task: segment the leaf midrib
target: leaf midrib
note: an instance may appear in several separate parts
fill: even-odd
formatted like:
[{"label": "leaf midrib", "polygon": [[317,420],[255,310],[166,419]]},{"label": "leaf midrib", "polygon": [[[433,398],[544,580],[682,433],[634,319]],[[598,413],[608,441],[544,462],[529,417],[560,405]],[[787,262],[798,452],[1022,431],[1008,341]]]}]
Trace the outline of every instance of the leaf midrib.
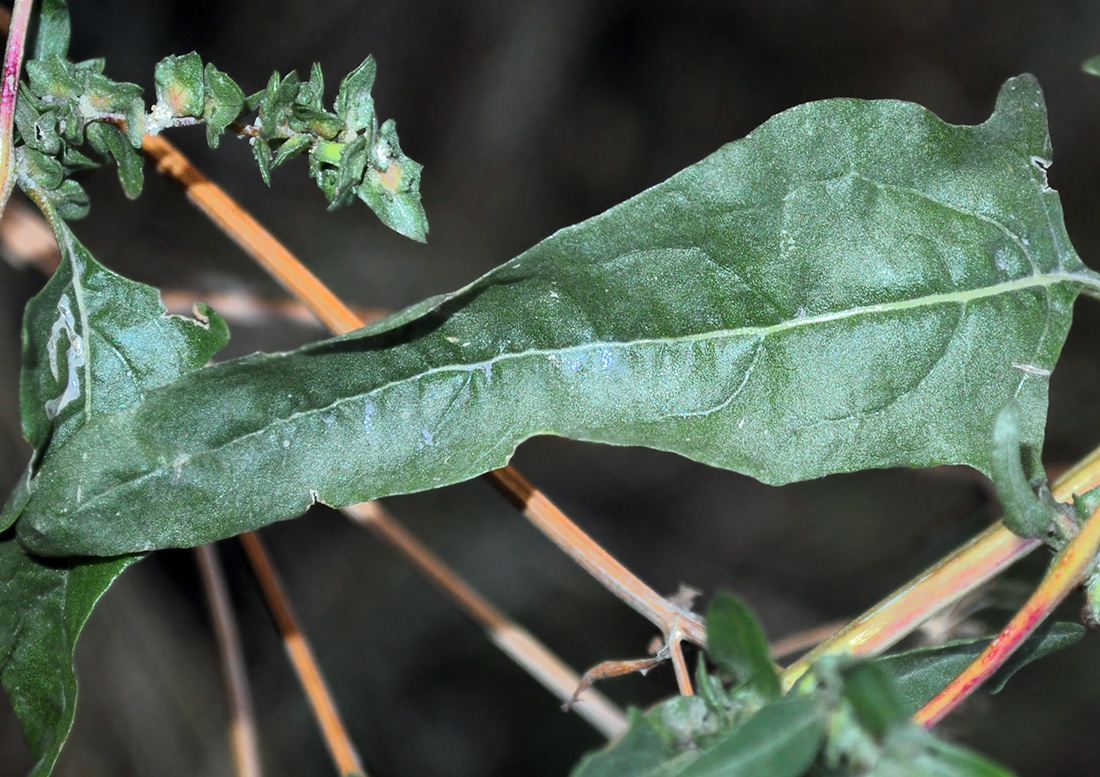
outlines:
[{"label": "leaf midrib", "polygon": [[[368,391],[340,397],[328,405],[298,411],[284,418],[276,419],[262,427],[194,452],[179,451],[190,462],[210,456],[250,438],[266,433],[306,417],[332,410],[348,402],[362,401],[378,393],[402,384],[417,381],[438,373],[484,371],[496,364],[507,360],[608,348],[631,348],[639,346],[727,339],[739,337],[762,338],[785,331],[867,315],[873,315],[948,304],[966,304],[981,299],[1037,288],[1045,288],[1061,283],[1077,283],[1100,290],[1100,277],[1088,272],[1072,273],[1061,271],[1030,276],[972,289],[934,294],[898,301],[851,308],[819,315],[796,318],[765,326],[713,330],[679,337],[645,338],[619,342],[599,341],[569,347],[550,349],[535,349],[503,354],[488,359],[466,364],[450,364],[432,368],[407,377],[387,382]],[[118,490],[128,488],[173,469],[173,463],[151,469],[137,477],[129,478],[83,500],[72,514],[89,509],[99,502],[109,498]]]}]

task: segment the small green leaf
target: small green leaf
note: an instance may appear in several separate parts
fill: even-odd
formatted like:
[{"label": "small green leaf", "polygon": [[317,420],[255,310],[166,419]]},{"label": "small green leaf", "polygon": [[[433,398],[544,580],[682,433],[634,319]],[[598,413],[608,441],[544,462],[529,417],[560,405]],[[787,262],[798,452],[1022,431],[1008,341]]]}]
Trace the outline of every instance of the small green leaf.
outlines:
[{"label": "small green leaf", "polygon": [[783,698],[762,708],[746,722],[711,747],[678,774],[685,777],[801,777],[815,761],[825,740],[826,718],[817,700],[812,698]]},{"label": "small green leaf", "polygon": [[84,218],[89,211],[90,203],[87,193],[80,184],[71,179],[66,179],[57,190],[49,193],[48,197],[60,217],[66,220],[78,220]]},{"label": "small green leaf", "polygon": [[288,159],[295,155],[307,150],[311,146],[312,138],[308,135],[302,134],[293,136],[281,144],[278,149],[271,164],[272,168],[279,166]]},{"label": "small green leaf", "polygon": [[126,115],[130,112],[135,101],[143,110],[144,106],[141,97],[143,90],[135,84],[114,81],[97,72],[89,71],[86,78],[83,93],[80,97],[79,104],[81,115],[85,123],[105,118],[113,118],[119,114]]},{"label": "small green leaf", "polygon": [[37,26],[32,38],[34,41],[33,60],[41,60],[51,56],[66,57],[71,33],[69,15],[65,0],[41,0],[37,7],[38,13],[36,18]]},{"label": "small green leaf", "polygon": [[44,110],[40,112],[36,106],[37,101],[32,95],[27,85],[23,82],[20,86],[15,108],[14,123],[21,139],[27,146],[37,151],[53,156],[61,151],[62,143],[56,129],[57,117],[57,110]]},{"label": "small green leaf", "polygon": [[195,51],[184,55],[166,57],[156,65],[155,74],[157,109],[168,112],[171,117],[203,117],[205,104],[204,73],[201,59]]},{"label": "small green leaf", "polygon": [[305,133],[329,140],[335,139],[344,127],[338,117],[323,110],[308,105],[294,104],[291,109],[288,125],[293,132]]},{"label": "small green leaf", "polygon": [[132,146],[124,133],[115,126],[103,123],[93,123],[88,126],[86,133],[89,144],[101,155],[108,159],[114,159],[118,166],[118,174],[124,193],[128,198],[133,199],[140,195],[143,184],[143,159],[140,153]]},{"label": "small green leaf", "polygon": [[367,167],[368,156],[370,152],[369,142],[365,136],[358,136],[355,140],[344,146],[335,174],[334,183],[329,200],[331,209],[343,206],[352,200],[356,193],[356,189],[362,181]]},{"label": "small green leaf", "polygon": [[34,96],[40,98],[46,105],[58,105],[82,93],[87,74],[57,54],[49,56],[28,61],[25,66],[27,71],[29,88]]},{"label": "small green leaf", "polygon": [[733,675],[740,684],[748,686],[766,700],[778,698],[781,692],[780,681],[775,667],[769,655],[768,644],[762,629],[751,610],[732,594],[720,591],[714,596],[707,610],[707,652],[712,661],[724,671]]},{"label": "small green leaf", "polygon": [[258,106],[261,133],[261,137],[268,140],[289,138],[293,133],[289,126],[289,121],[297,96],[300,80],[296,72],[291,72],[281,80],[278,73],[273,74]]},{"label": "small green leaf", "polygon": [[272,166],[273,154],[269,144],[261,137],[254,137],[250,139],[253,155],[259,169],[262,178],[265,184],[270,186],[270,171]]},{"label": "small green leaf", "polygon": [[317,111],[323,111],[324,82],[321,65],[316,62],[312,65],[309,81],[300,85],[296,103],[302,106],[308,106]]},{"label": "small green leaf", "polygon": [[368,137],[373,134],[375,125],[375,115],[373,101],[371,94],[376,74],[376,65],[373,57],[368,56],[359,66],[342,80],[335,105],[336,114],[344,121],[349,131],[356,133],[366,130]]},{"label": "small green leaf", "polygon": [[37,188],[49,191],[57,189],[64,179],[64,170],[62,166],[55,158],[41,153],[29,147],[23,147],[21,154],[20,170],[33,188]]},{"label": "small green leaf", "polygon": [[1082,69],[1085,73],[1093,75],[1100,76],[1100,54],[1085,61],[1082,65]]},{"label": "small green leaf", "polygon": [[204,92],[205,98],[203,116],[206,126],[206,134],[208,145],[212,148],[217,148],[222,134],[228,126],[238,119],[244,107],[244,95],[239,86],[228,75],[217,69],[212,63],[207,63],[204,72]]},{"label": "small green leaf", "polygon": [[881,665],[871,662],[862,661],[841,669],[844,696],[848,699],[862,727],[876,738],[881,738],[891,729],[905,722],[909,716],[894,680]]},{"label": "small green leaf", "polygon": [[[894,679],[900,689],[906,713],[913,714],[944,688],[970,664],[991,643],[989,638],[949,642],[941,646],[916,649],[876,659],[875,663]],[[1086,630],[1078,623],[1056,623],[1043,626],[1018,649],[1009,660],[982,688],[984,692],[995,693],[1002,689],[1012,676],[1029,663],[1071,646],[1081,639]]]}]

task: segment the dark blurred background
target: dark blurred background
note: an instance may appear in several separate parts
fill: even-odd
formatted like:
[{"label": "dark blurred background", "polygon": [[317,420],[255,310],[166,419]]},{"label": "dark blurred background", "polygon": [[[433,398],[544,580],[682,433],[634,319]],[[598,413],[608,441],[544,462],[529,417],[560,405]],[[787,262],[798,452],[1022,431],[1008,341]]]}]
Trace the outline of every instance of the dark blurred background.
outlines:
[{"label": "dark blurred background", "polygon": [[[379,62],[375,97],[380,116],[396,118],[405,152],[426,166],[421,189],[432,227],[428,246],[412,244],[382,228],[364,206],[329,214],[301,163],[276,170],[271,191],[262,185],[246,144],[226,139],[216,153],[206,149],[201,129],[173,131],[172,138],[351,303],[394,309],[465,284],[559,228],[596,214],[736,139],[778,111],[808,100],[839,96],[916,100],[952,123],[977,123],[988,117],[1001,82],[1026,70],[1037,75],[1046,93],[1056,159],[1049,178],[1062,195],[1070,234],[1086,262],[1099,267],[1100,81],[1080,73],[1080,62],[1100,51],[1100,4],[1092,2],[826,2],[815,0],[712,2],[334,0],[318,4],[274,0],[134,2],[73,0],[73,58],[106,56],[108,75],[152,88],[153,63],[167,54],[196,50],[254,92],[271,74],[323,63],[331,101],[340,78],[371,52]],[[666,454],[542,439],[524,444],[514,462],[602,543],[651,585],[670,594],[683,581],[705,592],[729,588],[753,604],[773,638],[858,613],[994,518],[982,487],[963,472],[872,472],[775,489]],[[334,513],[319,510],[264,532],[372,775],[561,775],[601,738],[499,653],[482,634],[384,546]],[[82,699],[58,775],[231,775],[219,671],[191,554],[171,551],[150,557],[122,577],[93,616],[77,653]],[[580,669],[609,658],[641,657],[655,630],[579,570],[480,480],[441,491],[389,500],[391,511],[495,602]],[[281,292],[166,182],[150,172],[142,198],[126,202],[111,171],[88,177],[93,212],[75,230],[102,262],[132,277],[167,288],[278,297]],[[976,699],[946,725],[953,735],[1028,775],[1094,775],[1100,710],[1100,640],[1090,635],[1071,651],[1027,669],[998,697]],[[267,775],[331,774],[328,758],[235,544],[222,543],[257,701]],[[1100,442],[1100,415],[1091,407],[1100,375],[1094,347],[1100,307],[1084,301],[1052,385],[1046,462],[1067,465]],[[16,407],[20,312],[44,278],[0,263],[0,492],[6,493],[25,463]],[[231,353],[284,349],[322,336],[321,330],[270,323],[234,326]],[[623,704],[647,704],[676,690],[666,666],[647,676],[607,681],[601,689]],[[22,775],[29,761],[7,704],[0,705],[0,775]],[[1026,596],[1046,563],[1038,556],[1016,567],[1002,590],[1009,598]]]}]

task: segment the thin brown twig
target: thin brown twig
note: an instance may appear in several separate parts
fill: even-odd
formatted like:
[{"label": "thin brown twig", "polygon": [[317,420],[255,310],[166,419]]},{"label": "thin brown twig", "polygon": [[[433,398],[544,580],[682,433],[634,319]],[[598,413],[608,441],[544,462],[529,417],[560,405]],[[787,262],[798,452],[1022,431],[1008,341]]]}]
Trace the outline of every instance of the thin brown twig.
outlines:
[{"label": "thin brown twig", "polygon": [[[142,147],[154,160],[159,171],[177,182],[189,200],[320,319],[337,335],[360,328],[362,321],[290,252],[222,190],[199,171],[165,138],[146,136]],[[487,474],[488,478],[516,504],[534,524],[621,599],[661,628],[666,637],[680,627],[684,638],[701,645],[705,643],[705,629],[699,617],[659,595],[627,570],[581,530],[541,492],[537,490],[511,466]]]},{"label": "thin brown twig", "polygon": [[698,615],[660,595],[627,569],[573,522],[542,492],[537,489],[512,466],[489,472],[491,482],[538,528],[574,560],[619,598],[660,628],[667,638],[678,630],[682,632],[680,637],[701,646],[705,645],[705,624]]},{"label": "thin brown twig", "polygon": [[359,756],[348,734],[307,639],[300,628],[272,563],[257,533],[244,533],[238,537],[254,573],[268,608],[279,632],[299,680],[308,698],[331,756],[341,776],[365,775]]},{"label": "thin brown twig", "polygon": [[[379,502],[366,502],[346,507],[342,511],[359,524],[399,551],[414,567],[486,631],[495,644],[562,701],[577,701],[582,691],[582,679],[530,633],[513,623],[391,517]],[[610,740],[625,732],[628,723],[622,712],[602,695],[591,689],[580,699],[581,703],[573,709]]]},{"label": "thin brown twig", "polygon": [[237,777],[262,777],[262,766],[255,717],[237,624],[216,548],[211,543],[193,548],[214,631],[224,677],[230,712],[230,743]]},{"label": "thin brown twig", "polygon": [[671,662],[673,666],[677,682],[681,695],[686,696],[690,696],[694,694],[690,673],[687,668],[682,648],[682,640],[673,636],[668,642]]}]

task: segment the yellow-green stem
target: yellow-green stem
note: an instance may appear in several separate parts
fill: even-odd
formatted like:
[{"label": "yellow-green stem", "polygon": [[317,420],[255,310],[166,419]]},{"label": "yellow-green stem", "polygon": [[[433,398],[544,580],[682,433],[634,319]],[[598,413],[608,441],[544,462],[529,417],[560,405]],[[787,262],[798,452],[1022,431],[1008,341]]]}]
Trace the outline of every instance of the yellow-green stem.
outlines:
[{"label": "yellow-green stem", "polygon": [[1066,545],[1034,594],[1003,630],[973,662],[941,692],[916,713],[913,721],[930,728],[956,708],[994,674],[1082,580],[1094,562],[1100,542],[1100,508],[1092,514],[1079,533]]},{"label": "yellow-green stem", "polygon": [[[785,670],[782,675],[784,687],[790,688],[813,662],[826,655],[875,656],[888,649],[936,614],[950,606],[1040,545],[1040,541],[1017,537],[1001,524],[997,523],[874,606]],[[1100,447],[1068,470],[1053,484],[1052,491],[1057,500],[1064,501],[1100,485]]]}]

